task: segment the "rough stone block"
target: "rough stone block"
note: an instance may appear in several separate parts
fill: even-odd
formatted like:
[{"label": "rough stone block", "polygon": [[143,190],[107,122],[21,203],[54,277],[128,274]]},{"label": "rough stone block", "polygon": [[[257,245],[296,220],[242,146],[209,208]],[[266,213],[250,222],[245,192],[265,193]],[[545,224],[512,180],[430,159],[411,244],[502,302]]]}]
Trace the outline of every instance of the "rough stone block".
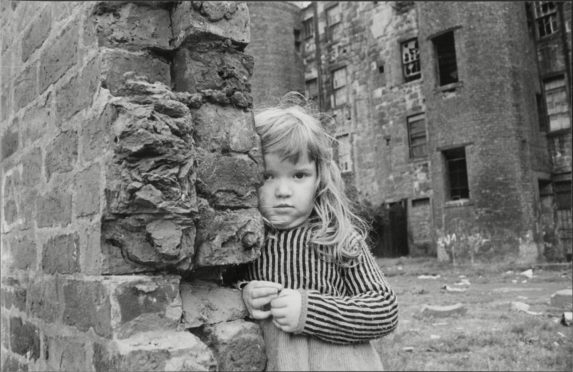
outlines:
[{"label": "rough stone block", "polygon": [[171,81],[170,65],[157,58],[156,58],[145,52],[130,52],[123,50],[105,50],[102,55],[101,66],[101,71],[102,87],[109,89],[112,95],[120,96],[124,94],[121,89],[124,85],[126,78],[125,74],[129,72],[135,73],[139,76],[145,77],[148,81],[153,82],[159,81],[170,87]]},{"label": "rough stone block", "polygon": [[198,251],[195,258],[195,262],[198,267],[227,265],[236,264],[252,261],[258,257],[263,240],[264,227],[258,209],[251,209],[216,211],[203,202],[199,214],[197,229],[196,246]]},{"label": "rough stone block", "polygon": [[6,311],[2,311],[0,314],[1,314],[0,319],[0,344],[4,349],[9,350],[10,348],[9,343],[10,345],[10,319],[8,316]]},{"label": "rough stone block", "polygon": [[23,363],[17,358],[13,355],[5,355],[5,353],[2,353],[2,372],[11,372],[15,371],[22,372],[28,372],[29,369],[27,364]]},{"label": "rough stone block", "polygon": [[25,68],[16,79],[14,82],[14,107],[16,111],[27,105],[31,102],[38,96],[37,89],[38,63],[32,63]]},{"label": "rough stone block", "polygon": [[551,306],[563,309],[569,309],[573,308],[573,289],[562,289],[552,294],[550,298],[550,302]]},{"label": "rough stone block", "polygon": [[205,33],[214,35],[223,39],[229,39],[236,43],[247,45],[250,41],[250,26],[248,9],[246,3],[240,2],[227,1],[213,2],[206,1],[197,3],[185,2],[178,3],[171,13],[174,38],[173,46],[178,47],[187,40],[195,38]]},{"label": "rough stone block", "polygon": [[12,224],[18,221],[19,215],[19,206],[21,183],[22,183],[20,173],[18,168],[13,168],[4,174],[5,180],[3,185],[4,209],[3,208],[4,216],[3,214],[4,220],[7,224]]},{"label": "rough stone block", "polygon": [[52,94],[47,94],[38,100],[31,106],[27,108],[21,120],[22,126],[22,141],[26,147],[27,146],[47,134],[55,131],[56,127],[54,121],[54,116],[52,112]]},{"label": "rough stone block", "polygon": [[24,321],[18,317],[12,317],[10,320],[10,345],[13,352],[27,357],[32,360],[37,360],[40,355],[40,336],[39,329],[34,324]]},{"label": "rough stone block", "polygon": [[54,189],[49,191],[45,194],[38,197],[37,206],[37,223],[38,227],[48,227],[60,225],[65,226],[71,223],[71,205],[72,197],[70,193],[63,190]]},{"label": "rough stone block", "polygon": [[38,147],[34,148],[28,153],[22,157],[22,162],[23,166],[22,171],[22,185],[26,187],[34,187],[41,183],[42,176],[42,156],[41,149]]},{"label": "rough stone block", "polygon": [[243,153],[247,153],[259,145],[258,137],[255,132],[252,112],[246,112],[231,107],[209,104],[203,104],[200,108],[193,112],[194,121],[196,146],[211,151],[227,152],[230,151]]},{"label": "rough stone block", "polygon": [[111,304],[109,292],[101,281],[76,280],[72,279],[66,282],[63,287],[64,307],[63,320],[64,324],[75,327],[81,331],[87,331],[92,327],[97,335],[108,338],[112,336],[111,315]]},{"label": "rough stone block", "polygon": [[50,85],[54,83],[77,63],[78,44],[79,42],[79,27],[77,22],[73,22],[64,30],[60,36],[54,39],[54,43],[43,49],[40,59],[39,84],[39,91],[42,92]]},{"label": "rough stone block", "polygon": [[248,314],[241,295],[241,291],[233,288],[224,288],[212,283],[201,281],[183,282],[180,289],[183,308],[183,319],[187,328],[192,328],[245,318]]},{"label": "rough stone block", "polygon": [[203,151],[202,149],[197,149],[197,178],[196,182],[198,195],[204,197],[209,200],[211,205],[216,208],[256,208],[258,204],[257,189],[260,185],[262,181],[262,165],[257,163],[247,155],[228,155],[219,153]]},{"label": "rough stone block", "polygon": [[95,20],[98,39],[100,46],[104,46],[132,50],[141,50],[147,48],[171,49],[169,41],[172,36],[170,27],[171,25],[170,12],[166,9],[156,8],[150,7],[136,3],[125,3],[118,7],[104,5],[96,7],[95,12]]},{"label": "rough stone block", "polygon": [[22,62],[25,62],[36,49],[40,48],[48,36],[51,29],[52,22],[51,11],[51,7],[46,7],[30,26],[23,36],[22,41]]},{"label": "rough stone block", "polygon": [[105,366],[112,366],[111,370],[128,371],[203,371],[224,370],[217,368],[217,363],[211,351],[199,338],[188,332],[179,332],[171,330],[143,333],[128,339],[116,341],[109,351],[101,352],[102,348],[97,348],[101,351],[94,354],[94,364]]},{"label": "rough stone block", "polygon": [[115,277],[112,286],[114,306],[118,309],[118,316],[113,318],[113,327],[118,338],[126,338],[138,333],[156,330],[176,329],[181,317],[181,299],[179,293],[179,276],[160,276],[153,277],[143,276],[125,278]]},{"label": "rough stone block", "polygon": [[79,236],[76,232],[72,234],[60,235],[48,240],[43,246],[42,263],[42,268],[44,272],[52,274],[56,273],[65,274],[71,274],[80,271],[79,258]]},{"label": "rough stone block", "polygon": [[48,147],[46,151],[46,158],[45,163],[47,180],[49,180],[53,173],[63,173],[71,171],[74,167],[78,156],[78,133],[74,130],[70,130],[65,132],[60,133]]},{"label": "rough stone block", "polygon": [[265,370],[266,360],[265,347],[261,329],[258,324],[241,320],[237,320],[230,322],[220,323],[209,328],[209,339],[213,346],[220,370],[227,371],[241,371],[245,370],[254,371],[261,371]]},{"label": "rough stone block", "polygon": [[63,122],[78,112],[90,105],[99,83],[99,60],[94,57],[86,66],[80,74],[73,77],[65,84],[60,87],[56,93],[56,112],[58,122]]},{"label": "rough stone block", "polygon": [[89,344],[80,338],[76,337],[60,336],[50,336],[46,338],[46,343],[45,347],[47,356],[47,366],[49,370],[60,371],[85,371],[92,370],[88,364],[88,357],[87,355]]},{"label": "rough stone block", "polygon": [[109,149],[111,150],[110,141],[111,134],[110,130],[112,123],[117,119],[117,112],[113,105],[109,104],[104,107],[104,109],[97,116],[81,123],[82,127],[80,140],[81,146],[81,159],[84,161],[90,161],[102,155]]},{"label": "rough stone block", "polygon": [[76,175],[75,184],[75,194],[76,206],[75,213],[77,217],[82,217],[97,214],[100,212],[101,197],[102,195],[101,188],[102,178],[99,164],[95,163],[90,166]]},{"label": "rough stone block", "polygon": [[1,303],[3,308],[9,309],[13,306],[17,309],[21,311],[26,311],[27,288],[17,279],[9,277],[3,277],[2,280],[2,285],[1,294],[2,299]]},{"label": "rough stone block", "polygon": [[1,142],[2,144],[2,148],[1,152],[2,156],[2,160],[3,160],[9,157],[17,151],[19,146],[19,130],[18,121],[14,119],[14,121],[3,134]]},{"label": "rough stone block", "polygon": [[31,235],[26,233],[25,233],[8,236],[8,242],[7,247],[3,246],[2,251],[3,268],[26,270],[35,269],[36,263],[36,244]]},{"label": "rough stone block", "polygon": [[53,323],[61,318],[63,309],[63,300],[62,295],[61,282],[58,276],[53,276],[36,275],[30,283],[28,291],[29,293],[27,305],[28,313],[33,316],[41,319],[47,322]]}]

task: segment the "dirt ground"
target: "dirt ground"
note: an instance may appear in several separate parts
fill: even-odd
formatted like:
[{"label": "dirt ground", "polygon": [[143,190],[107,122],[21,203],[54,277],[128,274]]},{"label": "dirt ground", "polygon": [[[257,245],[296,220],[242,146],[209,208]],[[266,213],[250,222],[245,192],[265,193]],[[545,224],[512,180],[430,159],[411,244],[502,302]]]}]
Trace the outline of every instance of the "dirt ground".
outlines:
[{"label": "dirt ground", "polygon": [[[395,332],[377,342],[386,370],[435,370],[552,371],[573,371],[573,326],[564,326],[560,322],[563,313],[571,310],[572,305],[556,307],[550,305],[550,296],[559,290],[572,288],[572,270],[570,264],[521,267],[506,265],[481,265],[456,267],[427,258],[421,259],[402,258],[398,259],[379,259],[379,263],[398,297],[400,309],[399,326]],[[460,304],[466,309],[465,313],[443,317],[422,315],[423,305],[442,306]],[[528,311],[516,310],[515,306],[529,306]],[[524,271],[531,269],[532,277],[527,277]],[[525,304],[512,306],[513,302]]]}]

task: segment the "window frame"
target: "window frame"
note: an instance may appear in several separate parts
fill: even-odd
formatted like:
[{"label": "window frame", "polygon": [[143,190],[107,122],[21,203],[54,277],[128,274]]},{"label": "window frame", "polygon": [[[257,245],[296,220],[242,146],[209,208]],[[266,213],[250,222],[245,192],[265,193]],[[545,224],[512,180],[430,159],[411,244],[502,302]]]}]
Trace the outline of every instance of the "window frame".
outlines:
[{"label": "window frame", "polygon": [[[538,39],[542,39],[556,34],[559,30],[558,18],[557,13],[557,6],[556,2],[552,1],[534,1],[532,5],[533,18],[535,31],[535,34]],[[550,6],[551,5],[553,9],[543,10],[544,5]],[[541,33],[541,28],[545,29],[543,36]]]},{"label": "window frame", "polygon": [[[446,173],[446,191],[447,201],[470,200],[470,194],[467,163],[466,146],[457,147],[442,151]],[[458,168],[456,169],[452,169],[454,165]],[[457,182],[453,182],[456,174],[455,181]],[[454,164],[455,161],[458,164]]]},{"label": "window frame", "polygon": [[[332,101],[333,99],[332,106],[337,107],[344,105],[348,102],[347,91],[347,82],[348,78],[347,73],[347,67],[343,66],[335,69],[331,71],[332,93]],[[341,83],[336,83],[341,80],[335,78],[336,73],[344,70],[344,81]],[[336,95],[343,92],[344,96],[344,102],[341,103],[337,102]]]},{"label": "window frame", "polygon": [[[340,133],[335,136],[337,143],[337,163],[341,173],[348,173],[353,171],[352,146],[352,138],[349,132]],[[341,150],[346,144],[340,139],[347,139],[348,145],[343,154]],[[346,155],[347,160],[349,161],[345,162],[346,167],[343,167],[342,164],[343,155]]]},{"label": "window frame", "polygon": [[[565,74],[561,73],[547,76],[542,79],[542,84],[544,100],[543,101],[545,110],[547,125],[547,132],[549,133],[558,132],[564,130],[569,130],[571,127],[571,118],[568,101],[569,99],[567,89],[567,82],[565,78]],[[550,111],[553,105],[550,105],[549,97],[558,92],[562,92],[564,95],[563,105],[566,109],[558,113],[551,114]],[[568,119],[568,123],[566,126],[557,128],[552,128],[551,121],[552,116],[554,117],[561,114],[565,114],[564,116]],[[547,85],[553,81],[559,81],[563,83],[559,86],[547,89]]]},{"label": "window frame", "polygon": [[[426,123],[426,116],[424,112],[420,112],[412,115],[407,116],[406,121],[408,137],[409,153],[409,157],[411,160],[426,159],[428,156],[428,143]],[[414,123],[419,123],[422,122],[422,130],[414,132],[412,127]],[[414,150],[419,147],[423,147],[422,155],[417,155]],[[414,144],[413,140],[423,138],[423,143],[419,144],[419,143]]]},{"label": "window frame", "polygon": [[[439,87],[449,86],[450,85],[460,83],[459,74],[459,70],[457,61],[455,30],[453,28],[431,38],[435,58],[437,81]],[[446,39],[451,35],[451,41]],[[455,72],[455,76],[448,76],[454,74]],[[452,65],[455,68],[451,68]]]},{"label": "window frame", "polygon": [[303,39],[306,40],[310,39],[315,36],[314,35],[315,31],[314,26],[314,17],[309,18],[302,21]]},{"label": "window frame", "polygon": [[[402,73],[405,82],[415,81],[416,80],[421,79],[421,72],[420,49],[420,45],[419,41],[417,37],[414,37],[400,42],[400,50]],[[406,45],[414,40],[416,44],[416,58],[408,61],[405,61],[406,54],[404,52]],[[417,66],[417,70],[413,73],[408,73],[407,69],[409,65]]]}]

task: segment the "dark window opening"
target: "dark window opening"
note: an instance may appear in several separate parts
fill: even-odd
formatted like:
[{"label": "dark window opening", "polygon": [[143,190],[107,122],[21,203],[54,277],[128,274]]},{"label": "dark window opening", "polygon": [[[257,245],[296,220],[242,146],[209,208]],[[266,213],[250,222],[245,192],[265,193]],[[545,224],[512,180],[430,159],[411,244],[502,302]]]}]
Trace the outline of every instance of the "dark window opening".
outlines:
[{"label": "dark window opening", "polygon": [[378,68],[378,72],[380,73],[384,73],[384,65],[382,64],[383,65],[379,65]]},{"label": "dark window opening", "polygon": [[404,75],[404,81],[410,81],[418,79],[422,76],[420,69],[420,50],[418,46],[418,39],[410,39],[410,40],[403,42],[401,46],[402,52],[402,71]]},{"label": "dark window opening", "polygon": [[465,147],[451,149],[443,152],[445,159],[447,173],[448,189],[448,199],[450,200],[469,199],[469,192],[466,160]]},{"label": "dark window opening", "polygon": [[542,94],[538,93],[536,93],[536,99],[538,114],[538,119],[539,127],[540,131],[542,131],[546,132],[548,129],[548,119],[546,107],[545,102],[545,100]]},{"label": "dark window opening", "polygon": [[562,181],[560,182],[555,182],[553,185],[555,196],[555,201],[557,210],[571,210],[572,206],[572,199],[571,201],[572,194],[571,185],[571,181]]},{"label": "dark window opening", "polygon": [[306,88],[306,92],[307,98],[311,99],[312,100],[316,99],[318,96],[318,82],[317,78],[315,78],[305,82]]},{"label": "dark window opening", "polygon": [[418,115],[411,116],[407,118],[408,133],[409,145],[409,150],[410,158],[423,158],[427,156],[427,142],[425,120],[424,114],[416,114]]},{"label": "dark window opening", "polygon": [[537,34],[539,38],[553,34],[557,31],[557,11],[555,2],[549,1],[539,1],[534,3],[533,9]]},{"label": "dark window opening", "polygon": [[310,38],[314,36],[314,21],[312,17],[303,21],[303,37],[306,39]]},{"label": "dark window opening", "polygon": [[440,86],[446,85],[458,82],[458,73],[456,60],[455,43],[453,31],[450,31],[433,39],[435,49],[437,58],[439,81]]},{"label": "dark window opening", "polygon": [[300,52],[301,48],[300,31],[300,30],[295,29],[293,30],[294,38],[294,43],[296,52]]}]

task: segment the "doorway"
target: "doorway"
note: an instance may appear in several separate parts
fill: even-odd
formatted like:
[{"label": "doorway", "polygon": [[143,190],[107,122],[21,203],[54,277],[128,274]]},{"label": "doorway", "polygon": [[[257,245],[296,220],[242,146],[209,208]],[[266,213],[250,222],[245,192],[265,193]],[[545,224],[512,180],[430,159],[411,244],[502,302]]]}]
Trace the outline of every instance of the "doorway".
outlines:
[{"label": "doorway", "polygon": [[373,225],[374,234],[373,235],[374,245],[373,254],[378,257],[400,257],[409,255],[407,228],[407,199],[396,202],[384,204],[379,215],[375,219]]}]

